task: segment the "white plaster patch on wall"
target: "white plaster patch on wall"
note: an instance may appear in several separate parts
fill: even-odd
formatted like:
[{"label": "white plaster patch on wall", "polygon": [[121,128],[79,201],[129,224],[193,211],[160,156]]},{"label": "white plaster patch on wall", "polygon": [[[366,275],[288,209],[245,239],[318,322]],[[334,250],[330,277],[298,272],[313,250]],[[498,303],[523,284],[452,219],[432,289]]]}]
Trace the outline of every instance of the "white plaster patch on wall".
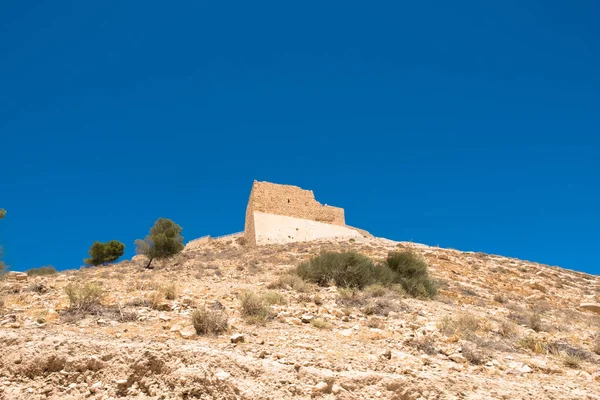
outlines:
[{"label": "white plaster patch on wall", "polygon": [[253,213],[256,236],[256,244],[278,244],[302,241],[309,241],[322,238],[344,237],[351,238],[362,238],[361,234],[355,230],[347,227],[298,218],[259,212]]}]

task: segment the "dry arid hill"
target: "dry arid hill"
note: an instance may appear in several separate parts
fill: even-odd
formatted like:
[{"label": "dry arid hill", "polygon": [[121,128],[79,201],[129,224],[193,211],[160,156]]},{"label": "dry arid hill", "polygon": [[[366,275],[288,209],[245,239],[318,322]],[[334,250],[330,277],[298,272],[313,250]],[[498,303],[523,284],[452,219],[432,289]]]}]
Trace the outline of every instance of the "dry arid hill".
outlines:
[{"label": "dry arid hill", "polygon": [[[581,303],[600,303],[600,277],[510,258],[373,238],[308,242],[247,248],[236,235],[189,246],[179,256],[145,271],[143,259],[37,277],[8,276],[0,282],[0,399],[309,399],[600,399],[600,314],[579,307]],[[284,275],[289,268],[325,250],[355,250],[378,260],[400,248],[411,248],[427,260],[431,274],[441,286],[434,300],[415,300],[379,286],[360,292],[308,285]],[[219,335],[196,336],[190,317],[196,308],[221,309],[229,316],[229,330]],[[247,290],[270,301],[272,319],[262,324],[241,315],[241,298]],[[102,294],[101,305],[90,303],[85,311],[72,310],[65,288],[79,289],[90,283],[88,291]]]}]

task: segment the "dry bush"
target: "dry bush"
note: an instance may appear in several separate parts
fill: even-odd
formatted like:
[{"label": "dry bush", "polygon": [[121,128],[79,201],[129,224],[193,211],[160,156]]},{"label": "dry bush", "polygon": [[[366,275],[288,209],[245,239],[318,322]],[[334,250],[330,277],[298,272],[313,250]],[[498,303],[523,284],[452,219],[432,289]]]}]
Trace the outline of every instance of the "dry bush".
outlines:
[{"label": "dry bush", "polygon": [[521,347],[529,350],[537,354],[541,354],[546,352],[546,345],[544,341],[539,338],[532,335],[530,335],[520,339],[517,344]]},{"label": "dry bush", "polygon": [[498,328],[498,332],[502,337],[507,338],[513,337],[517,334],[517,329],[516,325],[512,322],[507,320],[504,320],[499,323]]},{"label": "dry bush", "polygon": [[323,303],[323,299],[317,294],[315,294],[312,298],[313,303],[318,306],[321,306]]},{"label": "dry bush", "polygon": [[162,291],[166,300],[175,300],[177,296],[177,287],[174,282],[162,287]]},{"label": "dry bush", "polygon": [[101,312],[102,308],[101,302],[104,296],[104,292],[101,286],[96,282],[90,282],[83,285],[76,285],[72,283],[68,284],[65,288],[65,292],[69,299],[70,305],[69,307],[70,311],[91,312]]},{"label": "dry bush", "polygon": [[512,320],[521,325],[527,326],[537,332],[541,331],[546,330],[544,325],[542,322],[540,315],[534,312],[525,313],[518,311],[511,311],[507,317]]},{"label": "dry bush", "polygon": [[240,296],[242,317],[246,320],[247,323],[256,324],[263,324],[274,317],[270,308],[263,297],[257,295],[249,291],[245,291]]},{"label": "dry bush", "polygon": [[33,268],[29,270],[26,272],[29,277],[38,276],[50,275],[55,274],[57,273],[56,269],[52,266],[43,266],[39,268]]},{"label": "dry bush", "polygon": [[326,330],[331,330],[334,326],[328,321],[326,319],[317,317],[318,318],[311,319],[310,324],[316,328]]},{"label": "dry bush", "polygon": [[305,293],[310,292],[312,288],[311,285],[304,281],[303,279],[296,275],[290,274],[286,274],[281,276],[275,281],[267,285],[267,288],[272,289],[276,289],[293,290],[301,293]]},{"label": "dry bush", "polygon": [[471,364],[476,365],[481,365],[485,363],[489,357],[485,352],[477,348],[474,344],[470,343],[465,343],[462,347],[462,351],[461,353]]},{"label": "dry bush", "polygon": [[457,336],[468,339],[472,339],[476,332],[482,329],[485,325],[482,320],[469,314],[461,314],[454,318],[447,316],[443,318],[438,324],[438,329],[447,336],[456,334]]},{"label": "dry bush", "polygon": [[416,349],[429,355],[434,355],[438,353],[438,351],[435,347],[435,343],[431,336],[424,336],[419,339],[413,339],[409,344],[415,347]]},{"label": "dry bush", "polygon": [[262,296],[265,302],[269,305],[286,305],[289,303],[288,302],[287,298],[283,295],[277,292],[274,291],[265,292]]},{"label": "dry bush", "polygon": [[381,319],[372,317],[367,320],[367,326],[371,328],[384,329],[385,327],[385,323]]},{"label": "dry bush", "polygon": [[223,311],[208,310],[205,308],[195,310],[192,314],[192,322],[195,330],[198,335],[205,335],[209,334],[218,335],[228,330],[228,317]]},{"label": "dry bush", "polygon": [[503,295],[499,294],[498,294],[494,296],[494,301],[502,304],[506,303],[507,300],[506,299]]},{"label": "dry bush", "polygon": [[599,355],[600,355],[600,334],[596,339],[593,345],[592,350],[595,353]]}]

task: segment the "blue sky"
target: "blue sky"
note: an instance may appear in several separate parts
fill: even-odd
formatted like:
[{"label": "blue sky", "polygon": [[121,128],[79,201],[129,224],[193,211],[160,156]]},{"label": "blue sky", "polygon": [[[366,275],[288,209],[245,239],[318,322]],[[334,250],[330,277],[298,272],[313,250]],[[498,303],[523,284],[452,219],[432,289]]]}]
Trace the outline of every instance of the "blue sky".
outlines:
[{"label": "blue sky", "polygon": [[143,238],[157,217],[171,218],[181,225],[186,241],[206,234],[219,235],[242,230],[247,199],[253,179],[298,185],[315,191],[318,201],[346,208],[347,223],[388,238],[505,255],[598,274],[600,270],[597,251],[600,232],[600,26],[597,21],[600,9],[596,2],[527,1],[397,2],[172,2],[144,1],[67,2],[3,2],[0,8],[0,205],[9,212],[0,225],[0,239],[5,251],[4,259],[16,271],[50,264],[60,269],[79,268],[93,240],[120,240],[126,244],[126,256],[133,256],[135,238]]}]

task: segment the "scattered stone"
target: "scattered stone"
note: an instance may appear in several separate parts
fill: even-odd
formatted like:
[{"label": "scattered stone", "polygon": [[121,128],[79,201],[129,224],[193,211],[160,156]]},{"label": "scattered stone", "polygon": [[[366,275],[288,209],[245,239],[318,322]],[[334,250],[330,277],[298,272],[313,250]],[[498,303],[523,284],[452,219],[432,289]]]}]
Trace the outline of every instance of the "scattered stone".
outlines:
[{"label": "scattered stone", "polygon": [[196,336],[196,332],[194,328],[195,327],[189,326],[179,330],[179,332],[180,336],[185,339],[190,339]]},{"label": "scattered stone", "polygon": [[600,314],[600,304],[594,303],[582,303],[580,306],[580,308]]},{"label": "scattered stone", "polygon": [[457,363],[463,363],[467,362],[466,358],[459,353],[449,354],[448,357],[449,359]]},{"label": "scattered stone", "polygon": [[237,333],[232,335],[231,335],[230,339],[231,343],[243,343],[245,342],[245,338],[243,334]]},{"label": "scattered stone", "polygon": [[337,332],[337,334],[345,337],[349,337],[353,335],[354,331],[352,328],[350,328],[348,329],[342,330]]},{"label": "scattered stone", "polygon": [[314,386],[313,391],[313,392],[320,393],[330,393],[332,388],[327,382],[321,381]]},{"label": "scattered stone", "polygon": [[18,281],[26,281],[28,278],[27,274],[23,272],[11,271],[10,271],[5,274],[5,279],[9,280]]},{"label": "scattered stone", "polygon": [[228,372],[222,370],[215,373],[215,375],[219,381],[223,381],[227,379],[231,376]]},{"label": "scattered stone", "polygon": [[385,351],[381,356],[386,359],[390,360],[392,356],[392,353],[390,349],[389,349]]},{"label": "scattered stone", "polygon": [[301,316],[301,322],[306,324],[311,322],[314,318],[314,316],[309,314],[306,314]]}]

